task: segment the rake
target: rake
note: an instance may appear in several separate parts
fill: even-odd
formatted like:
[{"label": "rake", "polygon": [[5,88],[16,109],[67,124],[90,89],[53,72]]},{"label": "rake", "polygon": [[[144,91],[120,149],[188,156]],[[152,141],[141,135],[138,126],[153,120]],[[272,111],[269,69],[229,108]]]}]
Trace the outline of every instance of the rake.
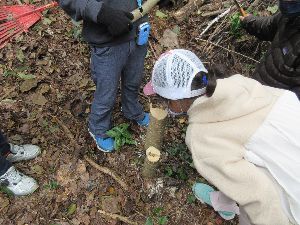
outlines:
[{"label": "rake", "polygon": [[5,6],[0,6],[0,49],[4,47],[11,39],[17,36],[23,32],[28,32],[28,29],[41,19],[42,14],[40,13],[45,10],[59,5],[56,1],[41,7],[37,7],[30,5]]}]

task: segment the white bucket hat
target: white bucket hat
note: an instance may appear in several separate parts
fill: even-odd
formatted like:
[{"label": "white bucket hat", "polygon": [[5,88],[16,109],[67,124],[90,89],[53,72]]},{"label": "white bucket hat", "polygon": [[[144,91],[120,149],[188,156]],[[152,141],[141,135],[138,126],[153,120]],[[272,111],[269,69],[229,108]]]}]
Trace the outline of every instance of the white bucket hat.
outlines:
[{"label": "white bucket hat", "polygon": [[[167,99],[174,100],[182,99],[186,98],[190,98],[202,95],[206,92],[206,87],[196,90],[192,90],[191,86],[193,80],[196,75],[201,72],[208,73],[208,72],[199,58],[195,54],[190,51],[182,49],[175,49],[165,53],[159,58],[155,64],[152,74],[152,78],[150,82],[144,87],[144,91],[145,95],[151,95],[155,93]],[[205,75],[205,80],[202,81],[207,84],[207,78]]]}]

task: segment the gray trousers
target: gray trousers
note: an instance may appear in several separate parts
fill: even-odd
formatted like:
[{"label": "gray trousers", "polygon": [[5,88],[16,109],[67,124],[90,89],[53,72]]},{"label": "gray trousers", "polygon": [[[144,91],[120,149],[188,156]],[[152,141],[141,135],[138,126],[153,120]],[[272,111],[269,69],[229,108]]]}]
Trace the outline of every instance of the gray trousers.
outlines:
[{"label": "gray trousers", "polygon": [[10,151],[10,146],[7,141],[3,134],[2,134],[0,130],[0,176],[4,174],[12,165],[4,156],[5,155]]},{"label": "gray trousers", "polygon": [[96,86],[96,90],[94,94],[94,99],[92,103],[91,112],[89,118],[89,130],[95,135],[105,137],[105,133],[111,128],[111,118],[113,109],[118,91],[119,84],[121,79],[121,88],[122,110],[125,117],[131,120],[142,120],[144,116],[143,106],[139,103],[138,98],[139,89],[142,82],[144,69],[144,62],[147,51],[147,46],[137,46],[134,40],[115,46],[102,48],[92,47],[91,52],[91,72],[92,78]]}]

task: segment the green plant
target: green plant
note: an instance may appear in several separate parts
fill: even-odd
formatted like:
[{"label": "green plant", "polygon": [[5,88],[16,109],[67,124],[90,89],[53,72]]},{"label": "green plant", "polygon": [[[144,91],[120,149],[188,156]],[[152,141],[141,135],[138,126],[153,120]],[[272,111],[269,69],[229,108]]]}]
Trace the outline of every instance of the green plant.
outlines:
[{"label": "green plant", "polygon": [[50,183],[44,186],[45,189],[49,189],[54,190],[59,188],[60,186],[56,181],[52,180],[49,182]]},{"label": "green plant", "polygon": [[10,197],[14,196],[13,192],[7,188],[8,187],[2,186],[0,184],[0,192],[1,192],[8,195]]},{"label": "green plant", "polygon": [[[152,225],[156,224],[161,225],[165,225],[168,221],[168,217],[164,215],[162,215],[163,209],[164,208],[158,207],[156,208],[154,208],[152,212],[150,217],[147,217],[145,224],[146,225]],[[154,223],[155,222],[157,223]]]},{"label": "green plant", "polygon": [[169,155],[173,156],[174,160],[176,160],[176,162],[172,163],[172,164],[165,167],[164,171],[166,176],[168,176],[177,179],[184,180],[188,180],[188,175],[187,171],[191,168],[194,168],[192,157],[188,150],[186,145],[182,143],[178,144],[176,144],[169,147],[166,151],[167,151]]},{"label": "green plant", "polygon": [[241,21],[239,17],[242,15],[239,13],[234,13],[230,18],[230,33],[236,37],[240,37],[241,33],[241,27],[242,29],[241,22]]},{"label": "green plant", "polygon": [[187,202],[190,204],[192,204],[196,202],[196,197],[192,194],[193,195],[189,195],[187,198]]},{"label": "green plant", "polygon": [[133,139],[132,134],[129,132],[128,127],[129,129],[129,124],[125,123],[121,124],[120,125],[113,128],[106,133],[109,136],[115,139],[115,141],[114,146],[117,151],[119,149],[126,144],[132,145],[136,145],[137,144],[135,140]]}]

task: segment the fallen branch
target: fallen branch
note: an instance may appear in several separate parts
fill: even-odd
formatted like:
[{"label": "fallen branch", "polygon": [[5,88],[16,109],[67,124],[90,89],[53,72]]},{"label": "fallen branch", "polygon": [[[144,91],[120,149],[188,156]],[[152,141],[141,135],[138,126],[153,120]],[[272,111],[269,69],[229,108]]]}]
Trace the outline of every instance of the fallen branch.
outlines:
[{"label": "fallen branch", "polygon": [[78,159],[79,159],[82,148],[81,147],[75,140],[74,136],[68,127],[59,119],[55,116],[52,116],[51,114],[51,116],[62,128],[67,136],[70,140],[71,144],[74,146],[74,150],[73,155],[72,153],[74,159],[72,161],[73,168],[76,164]]},{"label": "fallen branch", "polygon": [[205,42],[214,46],[222,49],[231,53],[233,53],[248,59],[253,61],[257,63],[258,63],[260,62],[250,57],[237,52],[224,47],[219,45],[207,40],[199,38],[194,38],[198,41],[200,41]]},{"label": "fallen branch", "polygon": [[227,10],[225,9],[220,9],[218,10],[212,11],[201,14],[202,17],[210,17],[218,15],[220,15],[220,14],[225,12]]},{"label": "fallen branch", "polygon": [[100,171],[105,174],[110,175],[114,180],[118,182],[121,187],[126,190],[128,190],[128,187],[126,183],[117,175],[108,168],[104,167],[101,166],[96,163],[86,155],[85,154],[84,158],[88,163],[96,169]]},{"label": "fallen branch", "polygon": [[204,4],[205,0],[189,0],[189,2],[183,7],[178,11],[174,13],[174,18],[179,22],[181,22],[187,17],[191,14],[198,8],[202,5]]},{"label": "fallen branch", "polygon": [[200,35],[199,39],[200,38],[210,29],[211,25],[212,26],[216,23],[222,18],[224,17],[230,12],[231,8],[231,7],[229,8],[224,12],[211,21],[203,31]]},{"label": "fallen branch", "polygon": [[119,215],[118,214],[114,214],[106,212],[102,210],[98,210],[99,213],[107,217],[109,217],[115,220],[119,220],[125,223],[133,225],[138,225],[138,223],[131,221],[127,218]]}]

